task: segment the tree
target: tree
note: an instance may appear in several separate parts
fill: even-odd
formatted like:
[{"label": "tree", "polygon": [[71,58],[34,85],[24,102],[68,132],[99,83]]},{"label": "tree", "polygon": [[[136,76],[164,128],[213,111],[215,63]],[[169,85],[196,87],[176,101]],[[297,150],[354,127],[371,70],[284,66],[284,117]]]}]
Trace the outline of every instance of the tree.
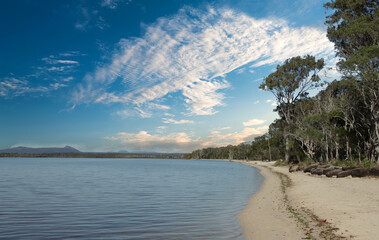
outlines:
[{"label": "tree", "polygon": [[294,104],[301,99],[307,98],[308,94],[308,91],[318,86],[320,79],[318,75],[319,71],[324,67],[324,59],[316,60],[314,56],[308,55],[304,57],[294,57],[285,61],[283,65],[278,65],[275,72],[270,74],[269,76],[265,78],[260,86],[260,89],[267,90],[273,93],[276,98],[278,105],[277,110],[280,116],[285,120],[287,125],[284,132],[285,141],[286,143],[285,160],[289,162],[289,152],[290,148],[289,143],[293,131],[289,130],[294,127],[293,115],[294,111]]},{"label": "tree", "polygon": [[365,143],[368,147],[369,159],[379,161],[379,57],[379,34],[378,1],[374,0],[334,0],[324,5],[327,9],[333,10],[332,14],[327,17],[326,23],[328,27],[328,37],[335,45],[338,55],[341,59],[338,65],[339,69],[343,74],[343,79],[355,79],[356,82],[355,87],[361,94],[363,101],[363,110],[368,114],[361,114],[362,122],[367,130],[368,139]]}]

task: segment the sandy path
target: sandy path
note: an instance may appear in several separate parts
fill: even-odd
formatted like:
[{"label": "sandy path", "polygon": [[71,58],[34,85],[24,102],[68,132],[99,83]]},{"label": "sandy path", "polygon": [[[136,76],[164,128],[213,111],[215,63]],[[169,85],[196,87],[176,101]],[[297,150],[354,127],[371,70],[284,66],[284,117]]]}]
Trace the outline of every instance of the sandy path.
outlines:
[{"label": "sandy path", "polygon": [[[265,181],[259,192],[253,196],[246,208],[239,216],[240,222],[245,232],[246,239],[300,239],[304,237],[302,231],[297,227],[295,222],[283,205],[283,195],[280,188],[280,179],[272,171],[286,174],[292,180],[292,186],[287,188],[288,202],[294,209],[309,209],[321,219],[325,219],[334,227],[338,228],[336,234],[350,238],[352,235],[354,240],[379,239],[379,178],[329,178],[309,175],[301,172],[289,173],[287,167],[273,167],[271,163],[252,162],[248,164],[258,167],[265,178]],[[262,168],[263,165],[272,169]]]}]

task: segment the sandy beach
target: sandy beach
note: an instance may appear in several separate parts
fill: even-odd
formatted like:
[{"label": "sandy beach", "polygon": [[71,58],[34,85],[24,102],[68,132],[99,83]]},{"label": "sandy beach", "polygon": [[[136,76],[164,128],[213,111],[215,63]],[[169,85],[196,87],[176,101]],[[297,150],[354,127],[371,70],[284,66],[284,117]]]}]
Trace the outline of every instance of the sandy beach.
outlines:
[{"label": "sandy beach", "polygon": [[275,167],[273,163],[261,162],[246,162],[242,163],[259,168],[265,180],[258,193],[253,196],[246,207],[239,215],[239,220],[244,232],[246,239],[355,239],[377,239],[379,224],[379,178],[329,178],[322,176],[314,176],[302,172],[288,173],[288,167]]}]

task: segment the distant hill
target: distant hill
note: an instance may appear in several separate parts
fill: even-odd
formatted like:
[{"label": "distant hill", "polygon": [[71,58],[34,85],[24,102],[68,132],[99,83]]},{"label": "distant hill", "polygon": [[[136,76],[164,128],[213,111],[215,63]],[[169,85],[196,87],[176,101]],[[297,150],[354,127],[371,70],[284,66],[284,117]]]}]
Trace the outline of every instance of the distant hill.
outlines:
[{"label": "distant hill", "polygon": [[34,148],[19,146],[20,147],[16,147],[7,149],[0,150],[0,153],[9,153],[28,154],[34,154],[53,153],[81,153],[80,151],[70,146],[66,146],[62,148],[55,147],[47,148]]},{"label": "distant hill", "polygon": [[129,153],[129,152],[125,150],[121,150],[116,153]]}]

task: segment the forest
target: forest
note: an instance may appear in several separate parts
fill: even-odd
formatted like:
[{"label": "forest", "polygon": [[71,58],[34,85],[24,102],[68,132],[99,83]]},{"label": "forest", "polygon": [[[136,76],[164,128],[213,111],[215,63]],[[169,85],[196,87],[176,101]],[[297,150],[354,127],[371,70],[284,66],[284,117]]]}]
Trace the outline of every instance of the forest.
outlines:
[{"label": "forest", "polygon": [[[378,41],[379,37],[378,2],[374,0],[333,0],[323,5],[330,14],[326,17],[327,35],[330,41],[334,43],[338,59],[337,68],[341,75],[340,79],[329,82],[323,82],[320,73],[325,66],[324,60],[308,55],[295,57],[288,59],[282,64],[277,66],[275,71],[263,79],[260,89],[271,92],[275,97],[278,105],[275,110],[280,117],[270,124],[268,133],[255,138],[251,144],[230,145],[225,147],[201,149],[191,152],[191,158],[198,159],[236,159],[259,160],[283,160],[287,162],[350,162],[374,164],[379,162],[379,75],[378,71],[379,51]],[[319,90],[315,96],[310,96],[309,91]]]}]

